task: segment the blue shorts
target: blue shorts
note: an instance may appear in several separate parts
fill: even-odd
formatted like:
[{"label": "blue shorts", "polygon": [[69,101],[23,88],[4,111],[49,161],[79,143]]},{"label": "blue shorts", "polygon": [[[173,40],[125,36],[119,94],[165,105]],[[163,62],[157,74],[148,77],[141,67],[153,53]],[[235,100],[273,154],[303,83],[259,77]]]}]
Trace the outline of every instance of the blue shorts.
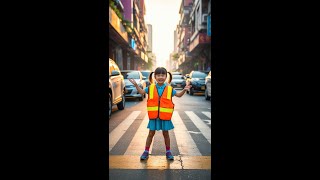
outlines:
[{"label": "blue shorts", "polygon": [[147,127],[148,128],[151,130],[158,130],[156,131],[163,130],[169,130],[174,129],[174,128],[173,124],[171,120],[161,120],[158,118],[156,119],[150,119]]}]

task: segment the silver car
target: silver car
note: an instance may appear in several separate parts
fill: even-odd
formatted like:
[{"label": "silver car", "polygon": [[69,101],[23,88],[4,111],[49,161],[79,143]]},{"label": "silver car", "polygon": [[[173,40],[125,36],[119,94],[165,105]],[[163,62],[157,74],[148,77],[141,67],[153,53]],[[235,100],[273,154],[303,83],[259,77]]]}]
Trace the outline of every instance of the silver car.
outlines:
[{"label": "silver car", "polygon": [[149,76],[151,72],[150,70],[141,70],[142,75],[146,78],[142,79],[146,81],[146,86],[148,87],[150,84],[149,80]]},{"label": "silver car", "polygon": [[179,88],[183,89],[186,85],[186,81],[182,75],[172,75],[172,80],[170,84],[173,88]]},{"label": "silver car", "polygon": [[139,93],[136,88],[129,80],[129,78],[131,78],[135,80],[140,88],[143,89],[146,87],[146,81],[142,79],[146,78],[147,77],[143,76],[141,72],[137,70],[121,70],[122,76],[123,74],[126,90],[125,97],[128,98],[137,98],[141,101],[146,97],[145,93],[144,95],[139,94]]}]

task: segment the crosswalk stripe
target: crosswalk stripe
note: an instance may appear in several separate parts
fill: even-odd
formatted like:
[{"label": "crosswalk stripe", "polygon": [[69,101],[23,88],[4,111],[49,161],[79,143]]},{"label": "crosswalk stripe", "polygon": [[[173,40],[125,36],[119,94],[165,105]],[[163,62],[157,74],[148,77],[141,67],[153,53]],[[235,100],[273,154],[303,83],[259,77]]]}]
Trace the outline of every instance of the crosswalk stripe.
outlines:
[{"label": "crosswalk stripe", "polygon": [[114,156],[109,156],[109,169],[155,169],[159,170],[170,169],[194,169],[211,170],[211,156],[174,156],[174,160],[172,161],[168,161],[165,156],[154,156],[150,155],[148,159],[144,161],[140,161],[140,156],[124,155],[112,155]]},{"label": "crosswalk stripe", "polygon": [[173,112],[172,120],[175,127],[174,130],[173,128],[177,141],[178,148],[181,155],[196,156],[201,156],[201,154],[194,141],[188,131],[186,127],[178,113],[177,111]]},{"label": "crosswalk stripe", "polygon": [[109,134],[109,153],[115,145],[123,135],[133,122],[141,112],[142,111],[134,111],[123,121],[110,133]]},{"label": "crosswalk stripe", "polygon": [[208,126],[208,125],[205,124],[204,121],[201,120],[194,112],[190,111],[185,111],[185,112],[189,117],[196,127],[200,130],[203,135],[208,141],[211,145],[211,130]]},{"label": "crosswalk stripe", "polygon": [[[146,114],[135,135],[129,145],[124,155],[140,155],[143,153],[145,146],[147,135],[148,137],[149,130],[147,127],[148,121],[149,123],[148,114]],[[152,147],[150,147],[149,153],[151,154]]]},{"label": "crosswalk stripe", "polygon": [[211,119],[211,112],[201,112],[204,114]]}]

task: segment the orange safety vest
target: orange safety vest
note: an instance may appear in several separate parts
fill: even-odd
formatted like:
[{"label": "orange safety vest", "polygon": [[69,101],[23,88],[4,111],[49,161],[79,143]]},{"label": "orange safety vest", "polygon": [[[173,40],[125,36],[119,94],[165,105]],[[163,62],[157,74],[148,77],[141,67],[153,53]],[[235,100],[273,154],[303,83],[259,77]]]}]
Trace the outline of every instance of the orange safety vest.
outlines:
[{"label": "orange safety vest", "polygon": [[172,101],[172,86],[166,86],[163,92],[161,97],[159,97],[157,89],[155,84],[151,84],[149,87],[149,90],[147,104],[147,108],[149,119],[154,119],[158,118],[162,120],[171,120],[174,108],[174,105]]}]

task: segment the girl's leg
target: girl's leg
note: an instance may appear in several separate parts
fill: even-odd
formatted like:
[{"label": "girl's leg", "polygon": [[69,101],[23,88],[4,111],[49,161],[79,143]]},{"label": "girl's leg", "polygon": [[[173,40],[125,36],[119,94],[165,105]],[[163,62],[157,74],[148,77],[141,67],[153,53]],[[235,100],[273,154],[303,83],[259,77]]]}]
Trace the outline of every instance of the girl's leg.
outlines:
[{"label": "girl's leg", "polygon": [[167,131],[163,131],[164,140],[165,140],[166,149],[166,153],[167,159],[172,160],[174,160],[174,158],[171,153],[170,148],[170,141],[169,132]]},{"label": "girl's leg", "polygon": [[155,133],[155,130],[149,130],[149,132],[146,142],[146,148],[149,148],[152,142],[153,137]]},{"label": "girl's leg", "polygon": [[163,131],[164,141],[165,139],[166,150],[170,150],[170,141],[169,132],[167,131]]},{"label": "girl's leg", "polygon": [[149,130],[149,133],[146,141],[146,145],[145,150],[141,156],[140,159],[143,160],[147,159],[149,155],[149,149],[152,142],[153,137],[155,133],[155,130]]}]

